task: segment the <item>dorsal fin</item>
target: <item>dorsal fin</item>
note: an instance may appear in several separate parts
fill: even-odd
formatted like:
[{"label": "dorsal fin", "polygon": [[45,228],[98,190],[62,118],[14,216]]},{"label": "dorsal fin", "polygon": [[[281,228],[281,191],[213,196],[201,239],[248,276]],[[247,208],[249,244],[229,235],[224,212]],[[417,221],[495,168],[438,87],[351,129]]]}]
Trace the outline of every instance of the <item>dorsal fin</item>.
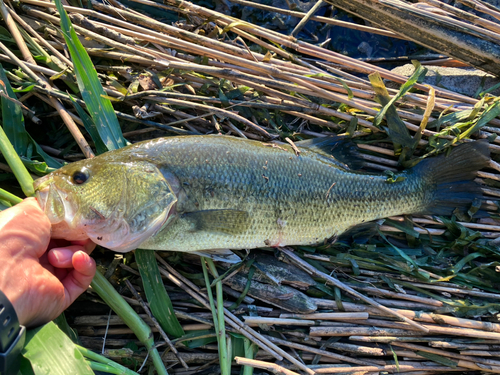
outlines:
[{"label": "dorsal fin", "polygon": [[297,147],[306,149],[326,157],[330,159],[334,158],[338,162],[342,163],[344,168],[351,169],[359,169],[363,167],[364,163],[363,159],[360,158],[359,152],[357,146],[350,140],[344,136],[327,136],[329,137],[316,138],[295,142]]}]

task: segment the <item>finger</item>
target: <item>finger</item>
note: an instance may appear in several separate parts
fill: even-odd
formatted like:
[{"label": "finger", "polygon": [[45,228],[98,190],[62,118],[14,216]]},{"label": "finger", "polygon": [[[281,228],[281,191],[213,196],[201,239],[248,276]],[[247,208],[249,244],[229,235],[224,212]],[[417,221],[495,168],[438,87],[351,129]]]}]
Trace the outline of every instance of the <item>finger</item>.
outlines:
[{"label": "finger", "polygon": [[83,251],[77,251],[73,256],[72,260],[74,269],[61,281],[65,289],[65,294],[66,298],[65,302],[66,308],[73,303],[75,299],[85,291],[89,286],[96,272],[96,266],[95,262],[88,254]]},{"label": "finger", "polygon": [[49,263],[53,266],[57,268],[73,268],[73,258],[76,252],[81,251],[86,252],[85,246],[77,245],[68,246],[64,247],[51,249],[48,253],[48,257]]}]

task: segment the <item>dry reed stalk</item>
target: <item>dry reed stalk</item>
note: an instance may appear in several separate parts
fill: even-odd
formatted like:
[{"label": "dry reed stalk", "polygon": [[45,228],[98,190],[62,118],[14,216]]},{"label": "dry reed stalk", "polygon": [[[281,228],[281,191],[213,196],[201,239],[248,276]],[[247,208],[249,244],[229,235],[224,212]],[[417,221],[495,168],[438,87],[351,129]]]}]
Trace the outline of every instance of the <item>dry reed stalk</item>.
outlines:
[{"label": "dry reed stalk", "polygon": [[[448,55],[494,74],[497,72],[495,67],[496,55],[499,47],[497,35],[489,30],[477,27],[458,20],[443,16],[410,6],[402,2],[386,0],[367,1],[359,3],[355,2],[343,2],[343,0],[329,0],[328,2],[343,9],[348,9],[355,14],[389,30],[395,30],[411,39],[416,40],[421,44],[441,53]],[[435,24],[439,24],[439,31],[435,29]]]},{"label": "dry reed stalk", "polygon": [[[375,327],[378,329],[398,329],[402,330],[406,329],[411,330],[416,330],[407,324],[402,322],[398,322],[390,320],[382,319],[369,318],[364,320],[353,320],[348,323],[344,323],[344,326],[349,327],[350,324],[353,328],[355,324],[359,328],[363,326],[368,326]],[[328,322],[322,322],[317,326],[324,327],[336,327]],[[428,328],[431,326],[427,325],[425,326]],[[340,326],[340,324],[336,324],[336,326]]]},{"label": "dry reed stalk", "polygon": [[412,371],[419,370],[423,370],[435,372],[447,372],[451,370],[458,371],[466,371],[466,368],[462,367],[460,368],[450,369],[450,367],[442,366],[427,366],[403,365],[398,365],[373,366],[353,367],[340,367],[322,368],[316,370],[316,374],[342,374],[361,373],[365,374],[368,372],[372,371],[380,374],[380,372],[397,373],[406,373]]},{"label": "dry reed stalk", "polygon": [[140,303],[146,314],[170,349],[176,356],[179,361],[183,367],[187,369],[189,366],[185,362],[180,356],[178,351],[172,343],[156,319],[151,313],[149,308],[132,284],[128,279],[125,282],[128,288],[132,293],[139,303]]},{"label": "dry reed stalk", "polygon": [[[224,312],[226,317],[226,323],[245,336],[261,348],[274,356],[276,359],[281,360],[285,358],[297,366],[302,370],[312,375],[314,373],[300,362],[267,339],[265,336],[261,335],[246,325],[242,322],[228,310],[224,308]],[[170,280],[183,289],[205,306],[206,308],[210,310],[208,301],[202,296],[199,288],[180,274],[167,263],[157,254],[156,258],[165,268],[160,268],[160,272]]]},{"label": "dry reed stalk", "polygon": [[[50,97],[51,105],[56,109],[59,114],[82,151],[87,158],[91,158],[95,155],[75,123],[69,113],[64,107],[56,98]],[[9,30],[21,51],[24,59],[32,64],[37,65],[29,50],[11,14],[2,1],[0,4],[0,11]],[[35,73],[29,68],[8,49],[4,48],[4,44],[0,43],[0,47],[6,54],[6,55],[25,71],[39,85],[48,90],[52,90],[49,81]]]},{"label": "dry reed stalk", "polygon": [[[402,315],[414,320],[431,323],[445,324],[458,327],[468,328],[476,330],[484,330],[484,331],[500,333],[500,324],[488,322],[482,322],[469,319],[459,318],[438,314],[430,313],[426,313],[410,310],[392,309]],[[389,316],[385,313],[381,314],[379,310],[373,307],[353,304],[343,303],[343,307],[347,310],[356,311],[362,310],[367,312],[371,315],[380,316]],[[361,287],[353,286],[354,288],[372,293],[379,293],[382,295],[389,296],[392,294],[399,298],[401,298],[398,293],[384,291],[376,288]],[[493,295],[497,298],[500,298],[499,296],[492,293],[487,293],[479,292],[482,297]],[[453,290],[452,288],[448,288],[436,286],[434,289],[443,290]],[[336,304],[332,301],[330,308],[336,308]],[[417,287],[424,287],[428,284],[418,284]],[[424,299],[427,300],[434,301],[430,299]],[[360,320],[359,324],[363,324]],[[442,306],[441,301],[439,306]]]},{"label": "dry reed stalk", "polygon": [[274,374],[287,375],[300,375],[293,371],[287,369],[274,363],[272,363],[256,360],[240,357],[234,357],[237,364],[245,366],[249,366],[270,371]]},{"label": "dry reed stalk", "polygon": [[428,330],[422,326],[405,317],[402,316],[392,310],[387,308],[382,305],[363,295],[357,292],[353,289],[345,284],[340,282],[329,275],[323,274],[325,273],[319,271],[304,261],[288,249],[284,248],[280,250],[295,262],[299,267],[305,270],[312,275],[319,277],[331,283],[341,289],[346,291],[367,303],[395,317],[399,320],[403,321],[423,332],[427,332]]},{"label": "dry reed stalk", "polygon": [[433,5],[435,7],[444,10],[448,13],[450,13],[463,19],[476,25],[482,26],[494,32],[499,33],[500,31],[500,26],[496,23],[475,15],[442,2],[434,0],[422,0],[422,2]]},{"label": "dry reed stalk", "polygon": [[496,10],[496,8],[492,8],[489,4],[482,2],[471,0],[459,0],[457,1],[473,9],[489,15],[499,20],[500,20],[500,11]]},{"label": "dry reed stalk", "polygon": [[458,366],[472,369],[477,370],[481,370],[487,372],[491,372],[496,373],[500,372],[500,361],[496,361],[484,358],[478,358],[471,356],[467,356],[438,349],[407,343],[395,342],[391,344],[393,345],[417,351],[421,351],[439,355],[451,358],[458,359]]},{"label": "dry reed stalk", "polygon": [[437,290],[442,292],[462,294],[478,297],[490,299],[500,299],[500,295],[496,293],[490,293],[464,289],[458,288],[454,288],[438,286],[427,284],[417,283],[413,286],[425,289]]},{"label": "dry reed stalk", "polygon": [[[418,118],[415,118],[415,120],[418,120]],[[429,134],[428,134],[426,135],[431,135]]]},{"label": "dry reed stalk", "polygon": [[[464,222],[456,222],[466,228],[481,230],[490,231],[500,231],[500,226],[493,224],[472,223]],[[414,223],[436,225],[441,226],[445,225],[438,219],[429,219],[417,217],[414,217],[412,220]],[[390,217],[391,220],[400,221],[404,221],[404,218],[397,216],[399,217]],[[495,177],[491,179],[500,179],[499,175],[488,174],[488,178]],[[480,172],[477,174],[481,176],[484,173]]]},{"label": "dry reed stalk", "polygon": [[187,101],[170,98],[161,98],[160,100],[165,103],[183,106],[188,106],[193,108],[202,109],[210,113],[219,114],[219,115],[229,117],[243,124],[259,133],[266,139],[272,139],[273,137],[264,129],[260,126],[230,111],[224,109],[191,102]]},{"label": "dry reed stalk", "polygon": [[368,313],[362,313],[324,313],[302,314],[280,314],[280,318],[285,319],[291,318],[311,320],[338,320],[345,321],[343,320],[364,319],[368,319],[369,316]]},{"label": "dry reed stalk", "polygon": [[[343,27],[355,30],[367,32],[399,39],[404,39],[404,38],[393,32],[377,28],[352,23],[326,17],[311,15],[309,19],[320,23]],[[306,17],[305,13],[275,7],[245,0],[229,0],[234,3],[255,8],[299,18]]]},{"label": "dry reed stalk", "polygon": [[387,351],[384,349],[357,345],[337,342],[338,343],[333,343],[322,345],[328,348],[338,350],[344,352],[348,352],[363,356],[363,355],[372,356],[384,356],[388,355]]},{"label": "dry reed stalk", "polygon": [[[52,70],[52,69],[37,65],[33,63],[29,62],[25,62],[25,65],[30,68],[33,72],[38,73],[42,73],[47,75],[52,76],[59,73],[59,72]],[[16,61],[15,61],[8,56],[3,54],[0,54],[0,59],[2,60],[16,65]],[[65,76],[61,76],[62,79]]]},{"label": "dry reed stalk", "polygon": [[400,342],[432,342],[438,340],[442,340],[442,338],[426,337],[421,337],[415,336],[417,337],[409,336],[400,337],[390,336],[358,336],[349,336],[349,340],[352,341],[370,342],[377,343],[389,343],[397,341]]},{"label": "dry reed stalk", "polygon": [[460,355],[469,356],[475,356],[494,357],[500,357],[500,351],[495,351],[475,350],[461,350],[460,353]]},{"label": "dry reed stalk", "polygon": [[420,311],[434,311],[440,308],[436,306],[431,306],[427,304],[411,302],[400,300],[396,300],[380,298],[372,298],[376,301],[388,307],[392,307]]},{"label": "dry reed stalk", "polygon": [[313,348],[305,345],[299,344],[285,340],[270,336],[266,336],[270,341],[277,344],[304,351],[316,354],[328,358],[334,359],[339,361],[344,362],[362,365],[370,365],[377,364],[377,360],[369,359],[371,360],[363,360],[350,357],[338,354],[324,350]]},{"label": "dry reed stalk", "polygon": [[[428,335],[448,335],[464,337],[469,337],[483,339],[500,340],[500,334],[495,332],[487,332],[479,330],[457,327],[447,327],[425,324],[427,325],[423,325],[428,331]],[[332,327],[331,329],[328,327],[311,327],[310,332],[312,336],[363,336],[370,335],[370,328],[360,327],[348,328],[338,328]],[[419,333],[415,331],[411,331],[412,328],[408,327],[405,329],[393,329],[379,330],[375,329],[376,335],[384,336],[417,336]],[[359,320],[358,324],[366,324],[367,320]],[[381,321],[383,325],[390,325],[384,321]],[[362,333],[355,333],[357,332],[364,332]]]},{"label": "dry reed stalk", "polygon": [[260,324],[277,325],[286,325],[307,326],[311,326],[315,325],[315,322],[307,320],[291,319],[269,318],[261,317],[257,317],[243,316],[244,322],[250,326],[256,326]]},{"label": "dry reed stalk", "polygon": [[[406,77],[401,76],[376,66],[361,62],[352,58],[305,43],[300,41],[296,43],[290,41],[286,36],[267,30],[255,25],[251,25],[243,22],[240,22],[230,30],[237,33],[241,28],[258,36],[283,45],[296,51],[307,54],[316,58],[322,58],[328,61],[336,63],[361,73],[370,73],[377,71],[385,78],[401,84],[406,81]],[[193,4],[187,1],[175,0],[167,0],[167,2],[178,7],[202,16],[208,18],[214,19],[224,28],[236,20],[221,13],[204,8]],[[436,93],[445,97],[467,103],[473,104],[477,101],[470,98],[441,88],[435,87]],[[427,92],[428,88],[424,85],[418,84],[414,86],[419,89]]]},{"label": "dry reed stalk", "polygon": [[[74,29],[79,33],[98,42],[113,48],[133,54],[140,55],[146,58],[154,58],[154,56],[148,53],[141,52],[138,48],[118,42],[110,38],[88,30],[85,28],[77,25],[73,25]],[[57,24],[59,23],[59,18],[33,8],[27,6],[23,6],[23,10],[28,14],[51,22]]]},{"label": "dry reed stalk", "polygon": [[189,324],[187,325],[182,325],[183,330],[186,331],[194,331],[205,330],[213,328],[213,325],[207,324]]},{"label": "dry reed stalk", "polygon": [[485,351],[494,350],[500,350],[500,342],[495,342],[486,340],[482,340],[483,343],[457,342],[438,341],[430,342],[429,343],[430,346],[438,348],[450,349],[469,350],[487,350]]}]

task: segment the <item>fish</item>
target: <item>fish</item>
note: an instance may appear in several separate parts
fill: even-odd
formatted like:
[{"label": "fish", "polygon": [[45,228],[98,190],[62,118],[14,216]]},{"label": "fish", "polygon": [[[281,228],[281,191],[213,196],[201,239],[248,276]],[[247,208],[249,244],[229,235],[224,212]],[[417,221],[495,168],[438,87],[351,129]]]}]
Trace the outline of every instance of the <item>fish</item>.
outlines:
[{"label": "fish", "polygon": [[487,166],[490,160],[488,143],[480,141],[468,142],[453,148],[449,154],[426,158],[413,167],[391,175],[355,171],[343,160],[354,154],[353,147],[336,136],[298,142],[293,146],[286,144],[267,143],[222,135],[165,137],[141,142],[88,159],[71,163],[35,181],[37,201],[52,223],[52,237],[70,240],[89,238],[100,246],[119,252],[127,252],[136,248],[190,252],[209,250],[244,249],[298,245],[314,245],[332,242],[336,237],[359,224],[401,214],[451,215],[456,209],[466,212],[474,200],[481,197],[480,187],[474,180],[477,171]]}]

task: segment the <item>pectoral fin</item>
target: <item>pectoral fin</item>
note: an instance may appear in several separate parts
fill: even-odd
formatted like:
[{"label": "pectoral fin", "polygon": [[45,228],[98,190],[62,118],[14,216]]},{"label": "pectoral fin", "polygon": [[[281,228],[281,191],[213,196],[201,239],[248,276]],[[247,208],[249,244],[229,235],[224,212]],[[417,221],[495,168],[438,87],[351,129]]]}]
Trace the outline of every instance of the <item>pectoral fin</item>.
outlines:
[{"label": "pectoral fin", "polygon": [[182,217],[191,223],[193,231],[206,231],[221,232],[232,235],[239,234],[247,230],[250,226],[250,217],[247,211],[226,209],[228,210],[208,210],[192,212],[183,214]]}]

